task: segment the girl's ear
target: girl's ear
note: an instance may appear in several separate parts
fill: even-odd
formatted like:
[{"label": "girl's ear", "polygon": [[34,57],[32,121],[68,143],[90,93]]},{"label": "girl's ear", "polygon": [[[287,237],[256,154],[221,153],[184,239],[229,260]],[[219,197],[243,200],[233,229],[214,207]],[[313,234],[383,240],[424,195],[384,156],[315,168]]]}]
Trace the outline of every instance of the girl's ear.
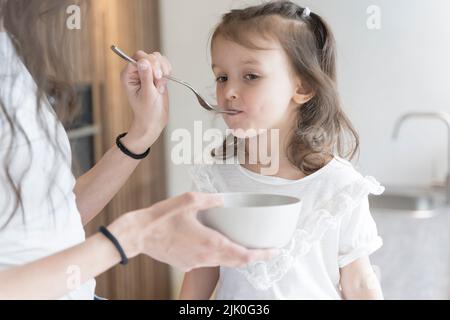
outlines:
[{"label": "girl's ear", "polygon": [[313,98],[315,96],[315,92],[311,89],[309,85],[307,85],[300,80],[298,80],[296,90],[294,93],[293,98],[294,102],[299,105],[303,104],[307,102]]}]

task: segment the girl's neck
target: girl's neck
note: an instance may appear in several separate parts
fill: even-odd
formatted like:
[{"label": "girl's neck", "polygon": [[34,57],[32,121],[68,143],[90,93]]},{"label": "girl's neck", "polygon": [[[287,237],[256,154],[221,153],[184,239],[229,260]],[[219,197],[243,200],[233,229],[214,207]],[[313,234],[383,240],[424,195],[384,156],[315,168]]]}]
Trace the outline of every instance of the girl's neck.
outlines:
[{"label": "girl's neck", "polygon": [[[270,130],[267,134],[267,137],[262,138],[267,140],[267,150],[260,150],[261,143],[254,143],[254,145],[258,145],[258,151],[256,156],[250,157],[249,151],[250,139],[257,139],[261,142],[261,136],[248,139],[245,142],[245,163],[241,164],[244,168],[259,174],[263,174],[263,170],[273,166],[277,166],[274,174],[269,174],[269,175],[291,180],[298,180],[306,176],[301,170],[296,167],[290,162],[286,153],[287,148],[286,147],[290,134],[288,130],[281,130],[280,128],[278,137],[275,139],[278,141],[272,141],[273,136],[271,135]],[[271,160],[269,164],[261,158],[261,153],[268,157]],[[274,143],[278,144],[278,146],[274,147]],[[254,158],[256,158],[256,162],[255,164]],[[275,157],[279,157],[276,160]]]},{"label": "girl's neck", "polygon": [[[277,177],[289,180],[298,180],[304,178],[306,175],[299,169],[292,164],[288,159],[283,157],[279,159],[279,164],[278,168],[277,173],[271,176]],[[245,163],[246,164],[241,164],[245,169],[249,170],[258,174],[262,174],[262,169],[268,167],[259,163],[255,164],[251,164]]]}]

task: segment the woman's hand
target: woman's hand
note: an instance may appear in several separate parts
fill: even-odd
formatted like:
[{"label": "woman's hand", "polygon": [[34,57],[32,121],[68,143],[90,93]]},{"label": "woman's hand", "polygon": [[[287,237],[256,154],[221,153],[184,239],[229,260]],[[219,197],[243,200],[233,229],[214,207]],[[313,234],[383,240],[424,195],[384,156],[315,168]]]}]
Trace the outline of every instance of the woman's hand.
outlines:
[{"label": "woman's hand", "polygon": [[267,260],[277,254],[279,250],[249,250],[232,242],[219,233],[202,225],[197,219],[197,213],[202,210],[223,205],[223,198],[219,195],[196,193],[188,193],[181,196],[160,202],[147,209],[135,211],[124,216],[112,224],[109,229],[118,238],[119,242],[124,243],[125,252],[130,258],[142,253],[178,268],[185,272],[196,268],[221,265],[231,267],[243,266],[253,261]]},{"label": "woman's hand", "polygon": [[166,87],[167,82],[162,75],[169,75],[172,69],[168,59],[157,52],[149,54],[139,50],[133,57],[138,62],[136,66],[130,63],[122,72],[121,79],[123,85],[127,93],[128,99],[134,114],[134,118],[127,135],[122,141],[126,147],[135,153],[142,153],[156,141],[167,124],[169,113],[169,101]]}]

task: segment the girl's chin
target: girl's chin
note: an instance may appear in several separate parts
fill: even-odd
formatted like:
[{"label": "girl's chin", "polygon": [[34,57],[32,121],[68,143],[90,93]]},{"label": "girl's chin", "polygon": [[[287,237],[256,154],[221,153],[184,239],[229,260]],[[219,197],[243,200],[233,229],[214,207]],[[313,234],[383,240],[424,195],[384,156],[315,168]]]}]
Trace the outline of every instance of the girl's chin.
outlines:
[{"label": "girl's chin", "polygon": [[259,135],[263,133],[267,133],[267,129],[261,129],[264,127],[251,122],[245,116],[245,112],[237,115],[231,116],[225,115],[224,120],[228,128],[235,137],[240,138],[251,138]]},{"label": "girl's chin", "polygon": [[243,125],[239,126],[235,124],[229,125],[231,124],[227,123],[228,127],[228,129],[232,135],[238,138],[242,139],[247,138],[251,138],[259,135],[263,131],[265,130],[261,129],[256,129],[248,125]]},{"label": "girl's chin", "polygon": [[241,129],[231,129],[233,130],[232,132],[233,136],[238,138],[241,139],[251,138],[257,136],[257,131],[256,131],[252,129],[245,129],[247,130]]},{"label": "girl's chin", "polygon": [[231,117],[227,115],[226,114],[223,118],[225,123],[230,130],[248,130],[246,129],[250,126],[249,125],[246,120],[245,122],[243,119],[238,119],[234,116],[235,117]]}]

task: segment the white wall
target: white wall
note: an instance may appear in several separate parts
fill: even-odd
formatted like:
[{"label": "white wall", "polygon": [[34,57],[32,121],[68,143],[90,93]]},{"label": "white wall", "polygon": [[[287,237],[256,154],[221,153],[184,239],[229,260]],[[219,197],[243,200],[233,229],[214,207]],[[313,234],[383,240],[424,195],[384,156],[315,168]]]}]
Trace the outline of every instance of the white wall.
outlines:
[{"label": "white wall", "polygon": [[[296,2],[311,9],[325,18],[332,27],[338,43],[339,85],[344,107],[360,134],[361,140],[361,151],[359,161],[355,164],[362,173],[373,175],[383,184],[425,185],[438,181],[443,181],[446,170],[446,133],[444,125],[436,120],[419,119],[406,123],[400,133],[399,141],[393,142],[390,138],[395,120],[402,114],[409,111],[450,111],[450,16],[450,0],[371,0],[305,0]],[[207,49],[209,35],[222,14],[235,7],[242,7],[262,1],[200,0],[161,0],[161,7],[163,52],[172,62],[174,75],[184,79],[206,93],[212,94],[214,90],[214,81]],[[192,129],[194,120],[204,120],[203,126],[213,125],[211,116],[200,108],[190,93],[179,86],[170,85],[171,117],[166,136],[168,160],[174,143],[170,141],[170,133],[177,128]],[[187,191],[190,187],[186,168],[169,163],[168,192],[171,196]],[[381,8],[381,30],[369,30],[366,25],[367,16],[366,10],[372,4]],[[179,274],[174,272],[175,286],[179,283]]]}]

